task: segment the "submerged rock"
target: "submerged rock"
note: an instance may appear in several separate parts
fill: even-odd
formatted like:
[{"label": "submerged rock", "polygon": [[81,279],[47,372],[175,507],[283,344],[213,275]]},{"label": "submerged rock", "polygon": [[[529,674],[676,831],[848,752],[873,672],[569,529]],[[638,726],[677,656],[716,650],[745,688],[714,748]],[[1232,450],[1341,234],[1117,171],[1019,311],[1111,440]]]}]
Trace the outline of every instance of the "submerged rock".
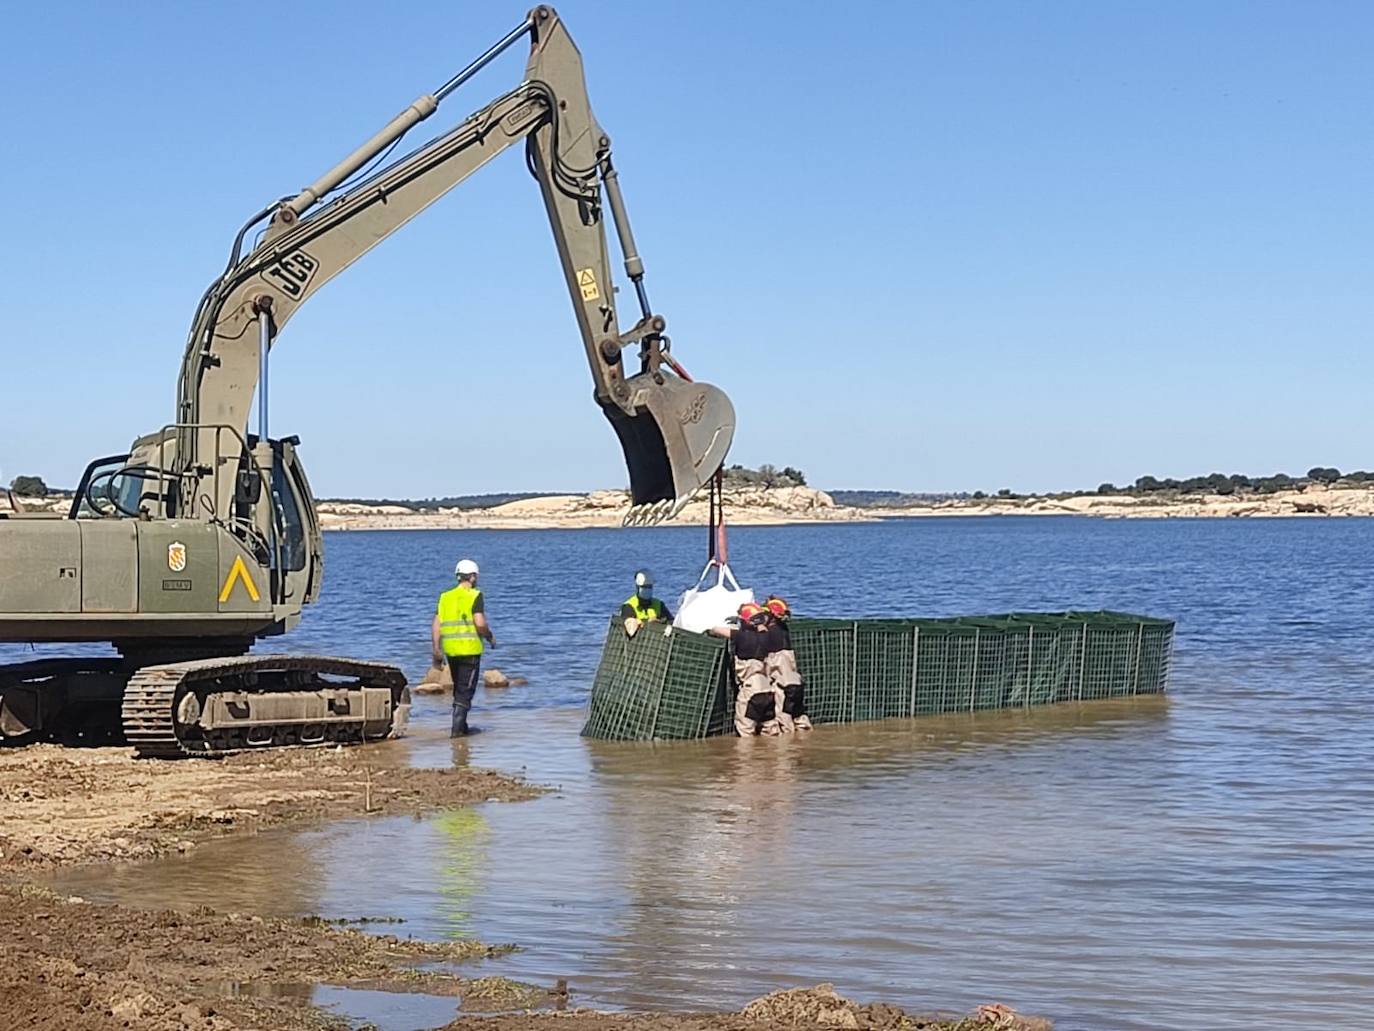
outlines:
[{"label": "submerged rock", "polygon": [[[411,686],[412,693],[420,695],[435,695],[452,693],[453,688],[452,678],[449,666],[445,663],[437,667],[432,666],[425,674],[420,682]],[[484,687],[491,689],[503,689],[528,684],[527,678],[516,676],[508,676],[497,667],[483,671],[482,679]]]},{"label": "submerged rock", "polygon": [[451,672],[447,663],[443,663],[438,666],[431,666],[426,672],[420,683],[412,686],[411,691],[416,694],[428,695],[448,693],[452,691],[452,681]]}]

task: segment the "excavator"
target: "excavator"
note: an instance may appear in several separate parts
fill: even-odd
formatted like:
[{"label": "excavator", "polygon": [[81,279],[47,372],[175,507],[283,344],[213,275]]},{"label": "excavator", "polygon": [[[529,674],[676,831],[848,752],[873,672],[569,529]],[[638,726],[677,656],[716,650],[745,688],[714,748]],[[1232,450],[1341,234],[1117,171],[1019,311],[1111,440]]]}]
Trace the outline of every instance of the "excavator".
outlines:
[{"label": "excavator", "polygon": [[[248,749],[362,741],[398,735],[409,716],[406,676],[392,665],[349,658],[252,652],[255,642],[289,632],[321,591],[323,540],[297,437],[268,434],[269,356],[286,322],[323,285],[494,157],[520,141],[546,208],[594,384],[594,398],[619,438],[628,466],[631,502],[626,525],[646,525],[670,518],[721,468],[734,434],[734,410],[721,389],[692,380],[672,354],[665,318],[651,308],[609,141],[590,110],[580,53],[555,10],[539,5],[523,22],[432,93],[424,94],[310,186],[263,207],[237,231],[224,272],[205,290],[193,319],[181,364],[174,421],[134,441],[128,452],[96,459],[85,469],[69,511],[47,519],[0,515],[0,643],[109,643],[113,656],[43,658],[0,666],[0,738],[86,737],[119,732],[144,757],[210,756]],[[523,38],[531,47],[523,81],[445,132],[394,160],[390,155],[401,139],[473,76]],[[608,211],[639,312],[633,324],[622,328],[607,242]],[[249,425],[256,394],[257,432]]]}]

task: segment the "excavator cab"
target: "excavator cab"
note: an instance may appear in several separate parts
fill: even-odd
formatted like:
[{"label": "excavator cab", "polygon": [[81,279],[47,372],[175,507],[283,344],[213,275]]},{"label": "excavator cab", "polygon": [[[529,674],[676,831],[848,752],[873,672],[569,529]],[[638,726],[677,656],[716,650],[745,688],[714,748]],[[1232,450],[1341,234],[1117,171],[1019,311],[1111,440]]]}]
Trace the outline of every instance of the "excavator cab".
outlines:
[{"label": "excavator cab", "polygon": [[[68,519],[137,519],[150,512],[150,502],[170,502],[171,494],[158,488],[167,482],[160,470],[140,462],[130,453],[96,459],[88,465],[75,492]],[[174,504],[167,504],[165,508],[158,507],[157,515],[172,518],[176,516]]]}]

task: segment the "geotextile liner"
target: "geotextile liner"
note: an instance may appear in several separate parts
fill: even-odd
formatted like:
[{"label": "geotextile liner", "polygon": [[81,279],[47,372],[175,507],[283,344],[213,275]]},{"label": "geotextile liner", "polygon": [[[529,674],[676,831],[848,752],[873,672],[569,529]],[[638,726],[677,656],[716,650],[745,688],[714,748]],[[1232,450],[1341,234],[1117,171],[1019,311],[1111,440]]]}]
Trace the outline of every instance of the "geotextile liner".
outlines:
[{"label": "geotextile liner", "polygon": [[[845,723],[902,716],[1023,707],[1052,703],[1162,693],[1167,686],[1174,628],[1172,620],[1106,611],[1089,612],[1023,613],[937,619],[842,620],[794,618],[789,622],[793,647],[804,684],[806,705],[813,723]],[[593,684],[583,736],[612,740],[692,739],[731,733],[735,686],[727,639],[648,623],[631,639],[618,618],[611,624]]]}]

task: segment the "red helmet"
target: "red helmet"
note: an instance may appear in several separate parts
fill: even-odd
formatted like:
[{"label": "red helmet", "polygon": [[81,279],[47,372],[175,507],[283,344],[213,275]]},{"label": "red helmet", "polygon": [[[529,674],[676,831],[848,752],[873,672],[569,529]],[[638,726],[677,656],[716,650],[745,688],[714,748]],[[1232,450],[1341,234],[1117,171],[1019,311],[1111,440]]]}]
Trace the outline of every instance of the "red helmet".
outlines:
[{"label": "red helmet", "polygon": [[752,601],[739,606],[738,615],[741,623],[754,623],[760,621],[765,615],[765,609]]},{"label": "red helmet", "polygon": [[770,596],[766,603],[766,607],[769,613],[775,618],[781,620],[790,617],[790,608],[784,599],[776,596]]}]

